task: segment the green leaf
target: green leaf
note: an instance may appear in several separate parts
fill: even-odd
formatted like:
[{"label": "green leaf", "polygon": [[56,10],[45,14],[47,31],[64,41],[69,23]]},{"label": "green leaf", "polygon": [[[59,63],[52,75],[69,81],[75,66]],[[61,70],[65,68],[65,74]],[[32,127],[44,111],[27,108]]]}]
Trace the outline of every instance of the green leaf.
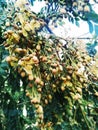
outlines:
[{"label": "green leaf", "polygon": [[6,71],[0,67],[0,75],[4,76],[5,74],[6,76]]},{"label": "green leaf", "polygon": [[7,69],[8,67],[8,66],[7,62],[2,62],[0,66],[2,69]]}]

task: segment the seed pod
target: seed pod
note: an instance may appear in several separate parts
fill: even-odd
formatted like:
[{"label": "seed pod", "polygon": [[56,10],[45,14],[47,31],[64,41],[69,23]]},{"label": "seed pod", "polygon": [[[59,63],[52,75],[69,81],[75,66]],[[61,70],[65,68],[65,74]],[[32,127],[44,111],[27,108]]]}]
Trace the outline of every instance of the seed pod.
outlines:
[{"label": "seed pod", "polygon": [[39,61],[37,57],[38,56],[33,56],[32,59],[35,63],[38,63]]},{"label": "seed pod", "polygon": [[45,101],[44,101],[46,105],[48,104],[48,100],[46,98]]},{"label": "seed pod", "polygon": [[61,79],[64,81],[66,81],[67,80],[65,76],[64,78],[62,75]]},{"label": "seed pod", "polygon": [[67,80],[71,80],[71,78],[68,74],[66,77]]},{"label": "seed pod", "polygon": [[80,94],[82,93],[82,89],[78,87],[77,90]]},{"label": "seed pod", "polygon": [[47,61],[47,57],[45,56],[44,55],[41,59],[41,61],[46,62]]},{"label": "seed pod", "polygon": [[54,84],[52,84],[52,88],[56,88],[56,85]]},{"label": "seed pod", "polygon": [[94,95],[98,97],[98,92],[95,92]]},{"label": "seed pod", "polygon": [[26,74],[23,70],[20,74],[23,79],[26,75]]},{"label": "seed pod", "polygon": [[[83,12],[83,7],[82,6],[78,6],[78,12]],[[78,56],[78,55],[77,54],[77,56]]]},{"label": "seed pod", "polygon": [[80,77],[79,80],[82,84],[84,81],[84,79]]},{"label": "seed pod", "polygon": [[47,82],[48,81],[51,79],[49,75],[47,75],[46,78]]},{"label": "seed pod", "polygon": [[84,6],[84,12],[90,12],[90,9],[88,5]]},{"label": "seed pod", "polygon": [[81,98],[81,95],[77,93],[74,97],[74,100],[77,100]]},{"label": "seed pod", "polygon": [[41,86],[44,86],[44,82],[42,80],[40,83]]},{"label": "seed pod", "polygon": [[52,68],[53,67],[57,67],[59,65],[56,63],[51,63]]},{"label": "seed pod", "polygon": [[61,86],[61,91],[65,91],[65,86]]},{"label": "seed pod", "polygon": [[74,68],[71,66],[67,66],[66,69],[68,70],[72,70]]},{"label": "seed pod", "polygon": [[85,83],[83,85],[83,87],[87,88],[85,87],[89,86]]},{"label": "seed pod", "polygon": [[41,105],[39,105],[36,111],[38,114],[42,114],[43,113],[43,109]]},{"label": "seed pod", "polygon": [[6,22],[5,25],[7,27],[11,26],[10,25],[10,22]]},{"label": "seed pod", "polygon": [[16,48],[14,51],[14,52],[19,53],[21,52],[22,48]]},{"label": "seed pod", "polygon": [[32,58],[28,57],[26,57],[21,60],[28,61]]},{"label": "seed pod", "polygon": [[38,88],[37,90],[38,92],[42,92],[42,88]]},{"label": "seed pod", "polygon": [[51,70],[54,75],[58,73],[58,68],[54,69],[51,69]]},{"label": "seed pod", "polygon": [[31,103],[35,104],[39,103],[39,101],[35,96],[31,101]]},{"label": "seed pod", "polygon": [[78,5],[78,3],[77,2],[73,2],[73,7],[77,7]]},{"label": "seed pod", "polygon": [[28,77],[28,78],[31,82],[34,78],[32,74],[31,73]]},{"label": "seed pod", "polygon": [[28,92],[26,92],[26,96],[29,97],[30,97],[30,93]]},{"label": "seed pod", "polygon": [[52,52],[52,49],[51,48],[47,48],[47,49],[48,52]]},{"label": "seed pod", "polygon": [[7,62],[10,63],[12,61],[11,56],[7,56],[6,59]]},{"label": "seed pod", "polygon": [[36,50],[40,51],[41,47],[39,44],[36,46]]},{"label": "seed pod", "polygon": [[69,70],[68,73],[71,74],[74,72],[71,70]]},{"label": "seed pod", "polygon": [[52,99],[52,95],[50,93],[48,96],[49,100],[51,100]]},{"label": "seed pod", "polygon": [[40,84],[41,83],[41,79],[38,77],[36,77],[35,82],[35,83]]}]

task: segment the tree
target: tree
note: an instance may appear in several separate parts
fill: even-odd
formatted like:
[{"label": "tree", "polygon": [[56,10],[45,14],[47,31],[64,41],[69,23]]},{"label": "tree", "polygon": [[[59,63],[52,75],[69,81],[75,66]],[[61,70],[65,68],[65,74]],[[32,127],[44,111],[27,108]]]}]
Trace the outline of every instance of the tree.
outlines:
[{"label": "tree", "polygon": [[[48,26],[49,20],[53,18],[53,22],[57,19],[62,18],[62,15],[68,15],[69,18],[77,19],[78,17],[85,18],[85,11],[80,11],[78,8],[78,15],[75,14],[74,7],[77,2],[69,1],[48,1],[48,10],[43,14],[44,8],[40,14],[36,14],[29,9],[29,5],[28,1],[24,0],[23,1],[17,0],[14,6],[7,7],[4,11],[6,17],[4,21],[1,25],[1,36],[2,40],[0,48],[0,70],[1,102],[1,106],[0,113],[1,120],[0,125],[3,130],[11,130],[9,129],[18,130],[28,130],[32,129],[45,130],[56,130],[60,129],[67,130],[82,130],[86,129],[91,130],[98,128],[98,120],[97,116],[98,112],[98,105],[97,101],[98,97],[98,75],[92,72],[92,61],[95,61],[94,57],[90,57],[85,50],[79,50],[77,44],[71,39],[65,39],[60,37],[56,37],[52,32]],[[66,5],[67,5],[66,11],[62,9],[60,9]],[[87,3],[89,2],[85,0],[83,10],[85,6],[85,2]],[[62,39],[65,43],[65,45],[62,44]],[[43,35],[43,32],[47,33],[47,35]],[[89,3],[87,7],[91,8],[90,7]],[[85,10],[88,12],[90,10]]]}]

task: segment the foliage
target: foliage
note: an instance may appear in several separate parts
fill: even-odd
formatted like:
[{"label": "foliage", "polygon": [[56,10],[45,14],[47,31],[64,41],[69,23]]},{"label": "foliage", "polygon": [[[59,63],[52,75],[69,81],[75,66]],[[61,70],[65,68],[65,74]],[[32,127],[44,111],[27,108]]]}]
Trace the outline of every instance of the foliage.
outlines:
[{"label": "foliage", "polygon": [[[49,34],[45,36],[42,34],[41,29],[45,27],[47,24],[43,18],[30,11],[27,6],[27,1],[23,0],[22,3],[18,0],[17,1],[10,11],[7,7],[4,13],[5,13],[6,19],[2,25],[1,37],[3,41],[3,45],[1,41],[0,52],[0,84],[1,88],[0,93],[1,98],[0,105],[1,106],[0,113],[0,126],[2,130],[25,130],[32,130],[30,129],[39,130],[56,130],[60,129],[67,130],[82,130],[86,129],[91,130],[96,130],[98,127],[97,121],[98,123],[98,78],[96,74],[90,71],[92,67],[92,62],[95,62],[95,59],[87,55],[87,52],[78,49],[77,43],[69,39],[65,39]],[[62,42],[66,43],[64,46]]]},{"label": "foliage", "polygon": [[[39,12],[39,17],[42,17],[45,21],[48,24],[52,19],[52,24],[56,26],[57,20],[61,22],[59,23],[62,23],[62,18],[68,18],[68,20],[77,26],[80,26],[79,20],[81,19],[86,21],[89,27],[90,34],[91,32],[92,34],[95,30],[95,34],[98,34],[97,32],[98,28],[98,14],[93,10],[92,5],[91,5],[89,0],[46,0],[46,6],[43,8],[42,9],[40,13]],[[95,3],[96,5],[96,0]]]}]

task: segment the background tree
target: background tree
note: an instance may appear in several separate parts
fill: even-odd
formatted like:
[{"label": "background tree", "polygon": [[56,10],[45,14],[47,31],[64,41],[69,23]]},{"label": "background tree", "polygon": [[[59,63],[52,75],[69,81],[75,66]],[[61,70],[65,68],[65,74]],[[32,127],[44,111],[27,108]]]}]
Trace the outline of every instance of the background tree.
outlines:
[{"label": "background tree", "polygon": [[[66,39],[55,36],[50,29],[48,25],[51,19],[53,18],[53,22],[56,22],[56,20],[60,20],[60,23],[63,15],[75,19],[79,17],[86,18],[84,10],[80,12],[77,8],[78,14],[74,14],[74,6],[76,1],[48,1],[47,4],[46,10],[42,9],[42,13],[36,14],[30,10],[30,6],[27,0],[22,0],[24,1],[17,0],[14,6],[8,5],[6,9],[3,11],[4,15],[1,15],[4,19],[1,25],[1,40],[0,53],[1,58],[0,61],[0,81],[1,91],[0,96],[1,102],[0,116],[1,120],[0,125],[3,130],[11,130],[9,129],[18,130],[31,130],[29,129],[56,130],[60,129],[67,130],[81,130],[86,129],[90,130],[97,129],[98,125],[98,116],[97,118],[98,110],[98,101],[97,103],[98,95],[98,75],[91,72],[92,65],[92,61],[95,61],[95,59],[89,56],[85,50],[78,50],[77,44],[71,39]],[[84,1],[84,8],[86,2],[87,6],[90,10],[90,4],[86,1]],[[96,64],[94,69],[98,70]],[[44,36],[44,32],[49,34],[45,35]],[[63,45],[62,40],[64,41],[65,45]],[[68,6],[65,8],[66,4]],[[89,14],[89,10],[87,10]]]}]

